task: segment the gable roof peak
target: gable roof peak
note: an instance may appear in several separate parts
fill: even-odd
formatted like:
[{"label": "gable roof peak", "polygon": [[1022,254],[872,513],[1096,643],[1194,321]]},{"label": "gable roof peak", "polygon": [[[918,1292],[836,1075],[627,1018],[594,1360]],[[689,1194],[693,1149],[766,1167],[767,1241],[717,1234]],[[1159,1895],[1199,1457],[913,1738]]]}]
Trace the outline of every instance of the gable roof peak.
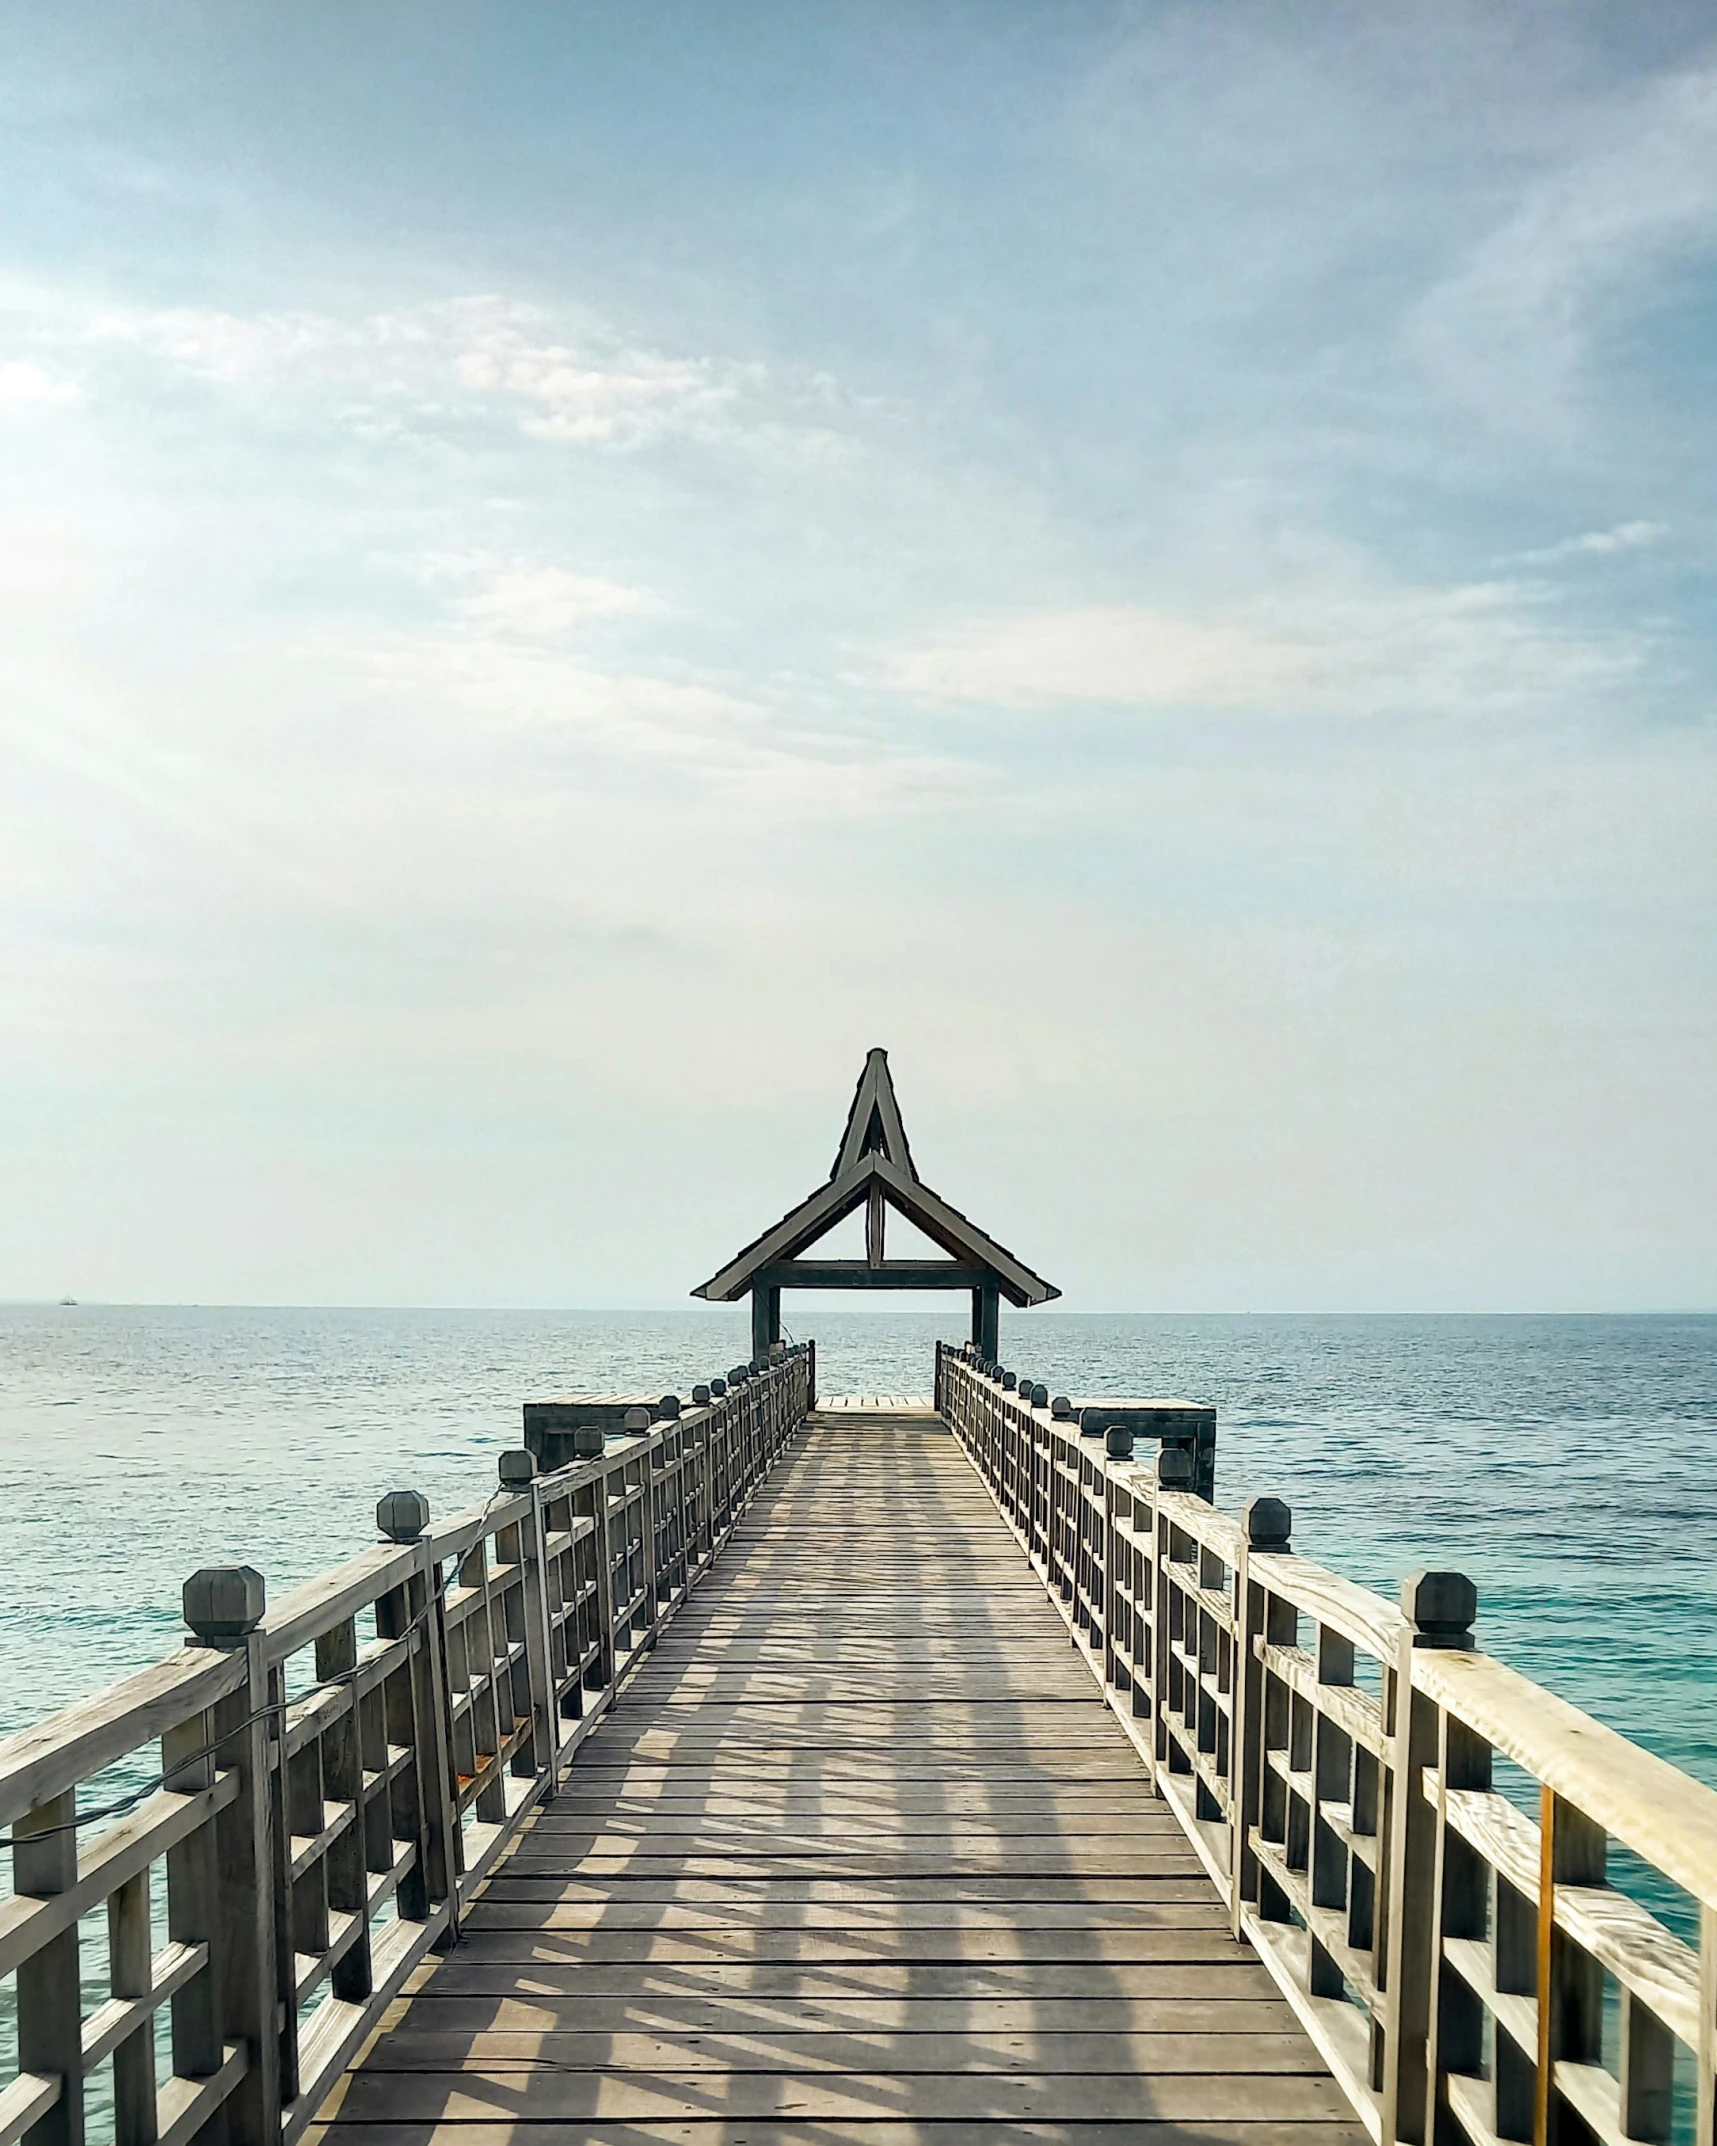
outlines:
[{"label": "gable roof peak", "polygon": [[[1061,1293],[924,1184],[913,1165],[884,1050],[875,1047],[867,1054],[834,1167],[829,1178],[692,1293],[711,1301],[730,1302],[746,1292],[766,1269],[779,1279],[769,1286],[789,1285],[793,1261],[847,1216],[870,1201],[885,1202],[950,1255],[951,1267],[984,1271],[1009,1301],[1020,1306],[1051,1301]],[[894,1283],[894,1264],[882,1260],[875,1271],[880,1286],[922,1286],[923,1263],[902,1263],[915,1279]],[[832,1286],[826,1279],[808,1281],[807,1286]]]},{"label": "gable roof peak", "polygon": [[917,1178],[889,1070],[886,1050],[878,1046],[869,1049],[830,1176],[831,1183],[855,1169],[868,1154],[879,1153],[913,1180]]}]

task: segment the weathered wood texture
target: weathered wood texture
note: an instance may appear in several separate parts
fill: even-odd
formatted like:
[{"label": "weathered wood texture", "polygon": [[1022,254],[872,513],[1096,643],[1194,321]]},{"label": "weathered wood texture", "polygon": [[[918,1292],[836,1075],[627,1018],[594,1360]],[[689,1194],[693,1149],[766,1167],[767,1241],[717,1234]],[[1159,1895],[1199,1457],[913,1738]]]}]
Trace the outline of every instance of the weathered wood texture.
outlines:
[{"label": "weathered wood texture", "polygon": [[816,1415],[741,1524],[718,1573],[662,1640],[466,1916],[463,1938],[348,2083],[326,2146],[390,2142],[733,2140],[1169,2139],[1173,2133],[1261,2146],[1356,2146],[1364,2135],[1324,2064],[1243,1943],[1170,1808],[1158,1799],[965,1457],[937,1416],[872,1406]]},{"label": "weathered wood texture", "polygon": [[[1064,1417],[1032,1402],[1043,1390],[963,1351],[938,1350],[936,1398],[1222,1898],[1376,2139],[1403,2146],[1573,2146],[1713,2142],[1717,2073],[1717,1795],[1476,1650],[1470,1628],[1477,1599],[1461,1574],[1421,1573],[1403,1584],[1401,1609],[1289,1552],[1289,1509],[1276,1499],[1256,1499],[1238,1524],[1186,1490],[1193,1459],[1167,1445],[1148,1469],[1090,1434],[1119,1412],[1099,1407]],[[1613,1839],[1683,1895],[1683,1937],[1606,1879],[1606,1848]],[[1521,1770],[1539,1820],[1492,1787],[1496,1757]],[[1606,2049],[1606,1990],[1616,1993],[1617,2046]]]},{"label": "weathered wood texture", "polygon": [[[528,1453],[503,1455],[500,1487],[482,1504],[435,1527],[415,1493],[390,1492],[377,1511],[386,1541],[266,1608],[260,1575],[241,1567],[200,1574],[185,1589],[195,1642],[169,1661],[0,1744],[0,1825],[10,1829],[13,1889],[0,1897],[0,2146],[83,2146],[90,2076],[111,2059],[113,2146],[292,2146],[419,1963],[454,1941],[476,1888],[611,1704],[619,1681],[659,1640],[715,1561],[806,1412],[815,1374],[808,1347],[734,1373],[719,1396],[631,1410],[640,1420],[581,1461],[539,1476]],[[106,1960],[88,1920],[106,1913]]]}]

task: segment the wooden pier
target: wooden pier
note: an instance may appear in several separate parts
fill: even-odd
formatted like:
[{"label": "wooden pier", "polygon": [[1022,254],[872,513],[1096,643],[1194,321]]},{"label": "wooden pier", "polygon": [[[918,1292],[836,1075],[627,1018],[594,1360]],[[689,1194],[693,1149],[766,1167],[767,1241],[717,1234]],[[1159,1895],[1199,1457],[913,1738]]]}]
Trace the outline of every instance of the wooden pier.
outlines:
[{"label": "wooden pier", "polygon": [[665,1638],[468,1914],[460,1943],[348,2082],[327,2146],[403,2146],[435,2136],[465,2146],[576,2138],[959,2141],[1008,2135],[1159,2141],[1174,2134],[1306,2146],[1358,2146],[1365,2132],[1266,1972],[1230,1932],[1228,1915],[1174,1816],[1158,1798],[965,1456],[935,1414],[889,1411],[815,1413],[739,1528],[716,1575]]},{"label": "wooden pier", "polygon": [[[962,2146],[1008,2138],[1094,2146],[1717,2146],[1717,1796],[1477,1649],[1474,1588],[1457,1572],[1411,1574],[1392,1604],[1293,1552],[1289,1504],[1266,1496],[1233,1517],[1214,1504],[1215,1412],[1187,1401],[1066,1397],[996,1362],[999,1305],[1046,1302],[1049,1285],[922,1183],[880,1052],[870,1054],[830,1180],[703,1287],[752,1300],[753,1358],[679,1396],[534,1401],[488,1495],[444,1521],[409,1487],[381,1497],[377,1543],[274,1604],[251,1567],[205,1568],[185,1583],[186,1645],[164,1661],[0,1744],[0,2146],[622,2146]],[[937,1348],[932,1396],[818,1402],[816,1350],[778,1337],[783,1288],[918,1286],[933,1271],[972,1296],[972,1340]],[[943,1247],[945,1262],[885,1258],[882,1210],[892,1204]],[[805,1262],[806,1246],[862,1206],[866,1260]]]}]

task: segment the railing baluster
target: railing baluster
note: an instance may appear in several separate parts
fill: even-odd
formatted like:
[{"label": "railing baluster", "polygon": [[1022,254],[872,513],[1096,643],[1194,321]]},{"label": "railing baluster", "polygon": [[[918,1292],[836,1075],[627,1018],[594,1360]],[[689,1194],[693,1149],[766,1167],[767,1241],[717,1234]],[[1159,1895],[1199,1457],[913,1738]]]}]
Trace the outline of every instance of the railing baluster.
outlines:
[{"label": "railing baluster", "polygon": [[533,1723],[532,1737],[516,1751],[511,1769],[516,1777],[547,1773],[552,1794],[557,1778],[560,1746],[560,1711],[556,1677],[542,1495],[535,1458],[527,1449],[514,1449],[499,1456],[498,1471],[501,1488],[515,1493],[524,1501],[516,1530],[520,1571],[519,1591],[521,1634],[524,1642],[525,1698]]},{"label": "railing baluster", "polygon": [[1439,1746],[1438,1708],[1413,1682],[1412,1655],[1418,1649],[1468,1646],[1477,1596],[1470,1580],[1457,1572],[1421,1572],[1403,1583],[1400,1602],[1408,1626],[1401,1634],[1395,1666],[1395,1718],[1393,1726],[1391,1820],[1388,1854],[1388,1944],[1383,2035],[1382,2124],[1385,2138],[1416,2146],[1430,2139],[1435,2117],[1427,2068],[1433,1949],[1441,1940],[1436,1924],[1435,1881],[1438,1816],[1423,1796],[1424,1769],[1437,1765]]},{"label": "railing baluster", "polygon": [[[75,1920],[19,1965],[16,1997],[19,2072],[58,2080],[59,2091],[51,2107],[24,2134],[25,2146],[83,2146],[84,2127],[79,1936]],[[12,1827],[14,1889],[20,1898],[51,1898],[75,1885],[77,1873],[76,1833],[70,1829],[77,1813],[74,1787],[44,1800],[15,1821]]]},{"label": "railing baluster", "polygon": [[1231,1928],[1240,1937],[1243,1907],[1258,1904],[1259,1871],[1252,1836],[1260,1821],[1264,1749],[1265,1669],[1258,1650],[1261,1644],[1293,1644],[1297,1619],[1269,1590],[1269,1562],[1290,1552],[1291,1510],[1282,1499],[1256,1496],[1243,1513],[1243,1543],[1234,1578],[1237,1653],[1231,1813],[1230,1890]]}]

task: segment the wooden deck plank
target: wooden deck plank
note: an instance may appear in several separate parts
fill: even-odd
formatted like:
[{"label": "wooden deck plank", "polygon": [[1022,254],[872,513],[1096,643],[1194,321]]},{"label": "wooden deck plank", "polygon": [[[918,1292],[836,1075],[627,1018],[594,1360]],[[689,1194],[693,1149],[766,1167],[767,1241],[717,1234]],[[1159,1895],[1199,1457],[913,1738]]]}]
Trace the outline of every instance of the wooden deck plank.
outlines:
[{"label": "wooden deck plank", "polygon": [[834,1817],[802,1812],[611,1811],[598,1828],[599,1813],[571,1814],[556,1808],[544,1815],[512,1861],[528,1861],[550,1855],[583,1854],[583,1843],[596,1839],[720,1842],[758,1838],[774,1841],[860,1840],[879,1849],[910,1841],[957,1842],[964,1838],[1015,1839],[1037,1843],[1074,1838],[1150,1843],[1154,1852],[1171,1853],[1176,1845],[1173,1816],[1165,1813],[1161,1825],[1129,1812],[1096,1808],[1033,1812],[849,1813]]},{"label": "wooden deck plank", "polygon": [[414,2007],[412,2031],[451,2033],[552,2031],[561,2028],[608,2033],[649,2029],[689,2033],[783,2029],[802,2034],[826,2028],[836,2033],[875,2031],[889,2034],[1014,2033],[1272,2033],[1280,2031],[1280,2012],[1264,1979],[1250,1995],[1226,1998],[1220,1988],[1159,1998],[1060,1998],[1056,1997],[970,1998],[816,1996],[796,1989],[783,1995],[725,1994],[596,1996],[583,1992],[450,1996],[423,1995]]},{"label": "wooden deck plank", "polygon": [[1151,2116],[1170,2121],[1287,2118],[1335,2123],[1348,2109],[1345,2097],[1329,2077],[1243,2073],[1228,2067],[1198,2073],[1096,2075],[948,2073],[722,2071],[709,2076],[686,2070],[645,2073],[529,2067],[387,2072],[372,2059],[350,2080],[338,2130],[379,2121],[566,2124],[696,2118],[793,2120],[808,2123],[888,2115],[1008,2123],[1037,2116],[1065,2121]]},{"label": "wooden deck plank", "polygon": [[[713,1930],[722,1932],[770,1930],[860,1932],[981,1931],[1013,1928],[1027,1903],[924,1900],[860,1901],[845,1903],[765,1900],[748,1909],[731,1901],[708,1904],[640,1902],[609,1898],[592,1901],[502,1898],[489,1902],[483,1919],[489,1928],[527,1930]],[[1037,1930],[1200,1930],[1226,1927],[1226,1915],[1206,1889],[1202,1897],[1095,1905],[1082,1902],[1030,1902],[1030,1919]],[[1183,1880],[1175,1890],[1192,1896],[1192,1882]]]},{"label": "wooden deck plank", "polygon": [[964,2146],[1007,2138],[1162,2146],[1363,2146],[1363,2131],[1258,1961],[1229,1935],[1226,1915],[1172,1814],[1148,1792],[1138,1762],[957,1446],[934,1417],[871,1405],[814,1420],[731,1540],[723,1561],[586,1744],[565,1793],[538,1814],[467,1915],[461,1941],[347,2081],[318,2146],[508,2146],[581,2140]]},{"label": "wooden deck plank", "polygon": [[1321,2059],[1299,2031],[1253,2031],[1238,2041],[1209,2033],[1016,2029],[985,2030],[969,2025],[945,2032],[842,2031],[827,2025],[800,2032],[753,2024],[675,2034],[576,2028],[460,2031],[416,2026],[383,2038],[370,2067],[383,2072],[530,2071],[537,2068],[662,2073],[710,2070],[803,2073],[931,2073],[947,2077],[990,2072],[1097,2075],[1265,2074],[1295,2077],[1322,2072]]},{"label": "wooden deck plank", "polygon": [[1275,1984],[1260,1963],[1232,1945],[1214,1960],[1161,1963],[1058,1963],[1052,1980],[1035,1963],[962,1961],[954,1964],[847,1961],[822,1965],[745,1960],[701,1954],[681,1962],[568,1962],[528,1952],[529,1970],[522,1973],[519,1958],[496,1959],[463,1945],[439,1966],[430,1984],[413,2002],[423,2005],[454,1998],[507,1996],[525,2004],[552,2005],[610,1998],[733,1999],[802,2005],[824,2002],[888,2002],[916,2006],[947,2001],[976,2006],[991,2000],[1091,2005],[1171,1998],[1224,2003],[1234,1997],[1277,1999]]},{"label": "wooden deck plank", "polygon": [[1057,1970],[1073,1962],[1229,1961],[1244,1955],[1222,1925],[1200,1929],[1047,1931],[1032,1927],[961,1931],[752,1929],[730,1925],[702,1932],[509,1928],[484,1914],[467,1919],[460,1952],[473,1958],[522,1961],[700,1962],[715,1958],[812,1964],[902,1962],[922,1965],[1028,1963]]},{"label": "wooden deck plank", "polygon": [[[964,2121],[929,2118],[820,2118],[810,2131],[796,2115],[783,2121],[750,2118],[736,2135],[725,2115],[630,2119],[607,2126],[581,2125],[574,2136],[581,2146],[803,2146],[813,2138],[819,2146],[992,2146],[997,2139],[1042,2142],[1042,2146],[1362,2146],[1366,2135],[1351,2122],[1280,2122],[1267,2119],[1208,2120],[1116,2119],[1090,2122],[1041,2117]],[[370,2146],[519,2146],[520,2126],[507,2122],[369,2123],[341,2134]]]}]

